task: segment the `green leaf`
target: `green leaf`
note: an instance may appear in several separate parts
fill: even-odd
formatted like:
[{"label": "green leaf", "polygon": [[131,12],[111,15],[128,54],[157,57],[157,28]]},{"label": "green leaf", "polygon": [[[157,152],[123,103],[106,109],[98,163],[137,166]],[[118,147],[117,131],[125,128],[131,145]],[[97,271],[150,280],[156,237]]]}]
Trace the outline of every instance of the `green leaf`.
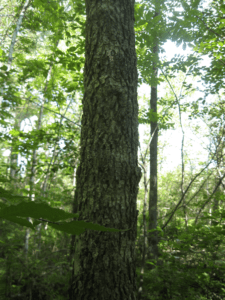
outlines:
[{"label": "green leaf", "polygon": [[95,230],[100,231],[107,231],[114,232],[125,231],[130,230],[107,228],[103,226],[82,221],[77,221],[57,223],[50,223],[57,221],[70,218],[78,217],[78,214],[74,214],[66,212],[60,209],[50,207],[50,206],[44,203],[24,202],[17,205],[13,205],[5,207],[0,210],[0,217],[21,225],[35,229],[35,225],[36,226],[41,223],[40,220],[35,221],[34,224],[32,224],[26,220],[18,217],[29,217],[33,218],[38,219],[42,218],[46,220],[50,226],[58,230],[71,234],[76,234],[78,235],[82,233],[87,229]]},{"label": "green leaf", "polygon": [[99,231],[118,232],[123,231],[127,231],[130,229],[124,230],[122,228],[122,230],[111,228],[107,228],[103,226],[97,224],[89,223],[91,222],[79,221],[74,221],[70,222],[65,222],[57,224],[55,224],[49,223],[49,225],[57,230],[62,231],[67,233],[72,234],[78,235],[82,233],[87,229]]},{"label": "green leaf", "polygon": [[69,48],[66,50],[69,52],[76,52],[74,51],[78,48],[73,46]]},{"label": "green leaf", "polygon": [[28,221],[28,220],[12,216],[6,216],[3,218],[17,224],[30,228],[33,230],[35,230],[35,228],[33,224]]},{"label": "green leaf", "polygon": [[7,66],[5,65],[4,65],[0,67],[0,69],[6,71],[7,70]]},{"label": "green leaf", "polygon": [[78,214],[75,214],[69,213],[57,208],[53,208],[48,205],[44,203],[27,202],[23,202],[16,205],[12,205],[7,207],[0,210],[0,217],[3,218],[8,219],[8,217],[12,217],[16,216],[23,217],[31,217],[36,219],[43,218],[53,222],[61,220],[63,220],[71,218],[78,217]]}]

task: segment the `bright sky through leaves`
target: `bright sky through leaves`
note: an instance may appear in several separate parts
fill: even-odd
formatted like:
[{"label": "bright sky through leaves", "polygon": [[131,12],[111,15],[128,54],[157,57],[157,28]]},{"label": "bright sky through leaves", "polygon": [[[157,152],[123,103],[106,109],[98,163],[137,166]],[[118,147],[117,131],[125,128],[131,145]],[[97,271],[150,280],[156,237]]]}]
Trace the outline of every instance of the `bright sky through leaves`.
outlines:
[{"label": "bright sky through leaves", "polygon": [[[162,164],[162,170],[159,165],[160,172],[172,171],[179,165],[181,165],[181,141],[182,137],[180,128],[174,130],[170,130],[164,131],[162,137],[159,138],[159,142],[163,143],[166,142],[168,146],[164,149],[163,154],[164,158]],[[203,138],[199,141],[199,137],[195,135],[189,127],[185,126],[184,128],[185,132],[185,150],[190,157],[190,163],[194,168],[196,158],[203,161],[206,161],[208,157],[206,156],[208,155],[207,151],[203,149],[202,144],[205,148],[208,142],[207,138]],[[181,44],[178,48],[174,42],[168,41],[164,46],[165,51],[167,51],[163,54],[169,61],[175,54],[186,55],[192,52],[188,46],[184,51]],[[141,96],[145,95],[148,99],[150,96],[150,87],[146,84],[142,84],[138,91],[138,95]],[[142,143],[143,139],[147,139],[144,135],[144,130],[148,129],[148,125],[139,124],[139,128],[140,142]],[[161,97],[166,93],[162,84],[158,89],[158,97]],[[199,127],[200,125],[202,131],[204,128],[204,124],[199,119],[197,120]],[[187,121],[188,117],[187,113],[182,113],[182,117]],[[196,93],[196,99],[200,96],[198,91]],[[204,63],[208,63],[207,58]],[[191,122],[197,122],[192,120]],[[139,102],[142,103],[142,101]]]}]

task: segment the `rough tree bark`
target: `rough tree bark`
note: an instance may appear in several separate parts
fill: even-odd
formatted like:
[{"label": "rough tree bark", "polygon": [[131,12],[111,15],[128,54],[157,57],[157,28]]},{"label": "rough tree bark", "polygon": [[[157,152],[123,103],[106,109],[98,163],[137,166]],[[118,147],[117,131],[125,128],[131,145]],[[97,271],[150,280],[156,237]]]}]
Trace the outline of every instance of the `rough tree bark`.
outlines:
[{"label": "rough tree bark", "polygon": [[77,170],[76,179],[77,184],[75,196],[75,211],[79,211],[80,215],[79,220],[88,221],[112,228],[131,230],[117,233],[105,232],[87,231],[75,238],[75,245],[73,279],[71,298],[78,300],[84,299],[93,300],[132,300],[136,299],[135,295],[136,283],[135,246],[137,219],[136,201],[141,173],[138,163],[137,155],[138,143],[138,114],[137,91],[137,74],[134,25],[134,0],[86,0],[86,36],[83,109],[81,136],[80,164]]}]

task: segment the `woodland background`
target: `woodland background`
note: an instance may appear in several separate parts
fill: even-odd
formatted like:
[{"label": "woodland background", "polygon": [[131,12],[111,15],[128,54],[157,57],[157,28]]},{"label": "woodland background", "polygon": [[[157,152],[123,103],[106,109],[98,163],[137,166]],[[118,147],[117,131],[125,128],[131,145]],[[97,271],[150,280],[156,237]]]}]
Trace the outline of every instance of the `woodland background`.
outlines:
[{"label": "woodland background", "polygon": [[[142,171],[138,197],[138,233],[136,242],[138,287],[137,296],[141,299],[225,299],[224,223],[225,213],[224,205],[225,173],[224,157],[225,149],[225,108],[224,89],[225,67],[225,4],[220,0],[143,1],[135,3],[135,28],[139,81],[139,124],[140,134],[139,161]],[[70,228],[63,227],[58,231],[56,221],[74,217],[71,213],[76,185],[75,174],[79,161],[79,145],[82,109],[85,32],[85,1],[1,0],[0,5],[0,222],[0,299],[68,299],[71,273],[71,233]],[[157,222],[159,256],[163,262],[159,265],[143,257],[143,246],[145,242],[145,229],[148,219],[149,163],[150,125],[154,119],[158,122],[158,215]],[[149,95],[141,93],[142,86],[157,86],[159,94],[157,115],[149,107]],[[169,40],[187,50],[187,55],[175,55],[170,59],[166,59],[165,51]],[[168,163],[169,141],[181,153],[174,162],[176,166],[172,170],[162,169]],[[18,207],[13,206],[33,199],[40,206]],[[159,46],[158,54],[154,53],[152,45],[156,38]],[[160,14],[155,17],[155,6],[160,3]],[[196,138],[193,142],[187,134],[190,131]],[[158,77],[154,77],[154,66],[158,67]],[[177,146],[178,132],[180,132],[180,146]],[[47,212],[44,218],[43,208]]]}]

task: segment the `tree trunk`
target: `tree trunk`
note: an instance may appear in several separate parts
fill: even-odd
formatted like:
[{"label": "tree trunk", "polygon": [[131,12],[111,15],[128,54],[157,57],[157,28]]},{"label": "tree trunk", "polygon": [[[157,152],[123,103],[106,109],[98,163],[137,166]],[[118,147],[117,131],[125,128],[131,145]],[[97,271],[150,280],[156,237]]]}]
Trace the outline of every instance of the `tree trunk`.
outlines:
[{"label": "tree trunk", "polygon": [[[157,188],[157,157],[158,135],[158,126],[157,121],[151,121],[151,137],[152,139],[150,145],[150,178],[149,201],[149,223],[148,230],[153,230],[157,228],[157,203],[158,199]],[[151,260],[158,260],[158,236],[157,231],[148,233],[148,246],[149,244],[148,258]],[[153,112],[157,114],[157,82],[158,68],[155,62],[153,62],[153,66],[154,76],[153,80],[154,84],[151,84],[151,90],[150,107]],[[154,41],[153,48],[152,50],[158,62],[158,53],[159,49],[158,44],[158,38],[156,37]],[[155,4],[155,17],[159,16],[159,8]],[[149,264],[148,266],[150,269],[154,266]]]},{"label": "tree trunk", "polygon": [[[19,182],[18,174],[20,174],[20,168],[18,165],[18,155],[17,151],[18,151],[16,146],[18,141],[18,137],[17,136],[13,136],[12,141],[12,145],[10,151],[10,178],[14,192],[15,193],[18,188],[18,180]],[[21,127],[21,123],[23,119],[22,115],[20,112],[16,111],[15,113],[15,117],[14,128],[12,128],[16,131],[19,131]]]},{"label": "tree trunk", "polygon": [[[140,279],[138,291],[138,299],[140,300],[143,298],[144,290],[144,276],[146,261],[146,251],[148,247],[147,230],[146,214],[147,210],[148,189],[148,181],[150,180],[147,180],[147,167],[146,156],[145,159],[142,159],[142,165],[144,181],[145,192],[143,208],[143,231],[142,229],[143,235],[143,239],[141,239],[141,235],[142,236],[140,233],[140,238],[142,243],[141,254],[141,262],[140,275]],[[141,157],[143,158],[142,154]]]},{"label": "tree trunk", "polygon": [[106,1],[86,0],[86,42],[85,55],[83,112],[81,130],[81,141],[80,164],[77,170],[76,179],[77,184],[75,199],[76,210],[80,212],[79,220],[89,221],[107,227],[119,229],[131,229],[125,232],[100,232],[89,230],[75,238],[75,246],[73,280],[71,298],[78,300],[84,299],[99,300],[132,300],[136,299],[135,293],[136,283],[135,248],[137,217],[136,203],[141,171],[138,165],[137,155],[138,143],[138,114],[137,91],[137,72],[135,46],[134,21],[134,0],[112,0]]}]

